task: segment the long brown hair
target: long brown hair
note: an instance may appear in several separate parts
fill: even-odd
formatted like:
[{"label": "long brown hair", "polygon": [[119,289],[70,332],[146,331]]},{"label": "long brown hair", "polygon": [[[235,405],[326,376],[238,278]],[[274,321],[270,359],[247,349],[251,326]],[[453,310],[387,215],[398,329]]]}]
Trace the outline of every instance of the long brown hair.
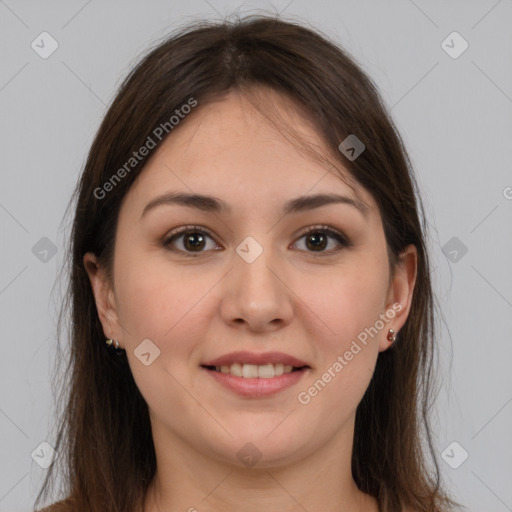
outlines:
[{"label": "long brown hair", "polygon": [[[426,243],[426,223],[411,164],[399,134],[374,85],[349,54],[320,33],[295,22],[262,15],[221,22],[197,22],[180,29],[148,52],[124,80],[96,135],[72,201],[76,201],[69,251],[69,286],[59,322],[59,338],[62,318],[71,320],[63,358],[67,363],[64,382],[59,382],[63,406],[55,447],[63,455],[51,466],[35,504],[46,497],[58,463],[64,466],[65,484],[60,503],[50,508],[51,512],[140,512],[148,486],[155,474],[156,460],[147,405],[137,388],[125,356],[109,353],[83,260],[84,253],[93,252],[107,271],[111,269],[116,226],[121,201],[149,158],[150,153],[128,169],[125,162],[144,145],[157,126],[167,126],[166,136],[173,136],[168,120],[193,97],[200,107],[235,89],[246,92],[267,86],[294,102],[301,114],[315,126],[332,152],[324,157],[334,168],[342,166],[377,200],[383,221],[391,269],[396,265],[401,251],[409,244],[415,244],[418,254],[417,279],[409,315],[393,347],[379,354],[373,378],[357,410],[352,460],[353,479],[362,491],[377,498],[382,512],[399,512],[405,508],[420,512],[448,512],[458,506],[442,488],[430,425],[434,372],[435,308]],[[355,134],[367,147],[357,159],[349,160],[337,147],[349,134]],[[257,103],[265,116],[272,114],[262,95]],[[294,138],[304,149],[308,143]],[[428,450],[421,444],[424,436]]]}]

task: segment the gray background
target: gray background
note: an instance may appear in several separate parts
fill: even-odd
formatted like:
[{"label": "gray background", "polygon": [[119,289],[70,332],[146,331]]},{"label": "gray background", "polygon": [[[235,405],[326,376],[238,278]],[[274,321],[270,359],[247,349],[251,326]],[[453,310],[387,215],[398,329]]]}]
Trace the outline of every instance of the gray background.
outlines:
[{"label": "gray background", "polygon": [[[237,10],[242,14],[262,9],[281,12],[286,19],[306,20],[342,44],[377,83],[410,152],[427,210],[438,300],[444,315],[440,341],[441,389],[438,400],[434,439],[447,485],[470,512],[512,512],[512,371],[512,281],[510,267],[512,252],[512,69],[512,0],[434,1],[419,0],[369,1],[292,0],[241,4],[222,0],[136,1],[0,1],[0,150],[0,316],[1,320],[0,395],[0,511],[29,511],[45,471],[31,456],[41,443],[53,441],[52,420],[53,397],[50,384],[55,345],[57,312],[63,285],[55,281],[61,266],[68,221],[62,223],[66,206],[95,132],[123,77],[148,46],[184,22],[200,18],[221,18]],[[30,45],[45,30],[58,42],[58,50],[45,60]],[[449,55],[462,49],[461,40],[446,38],[455,30],[469,43],[468,49],[455,59]]]}]

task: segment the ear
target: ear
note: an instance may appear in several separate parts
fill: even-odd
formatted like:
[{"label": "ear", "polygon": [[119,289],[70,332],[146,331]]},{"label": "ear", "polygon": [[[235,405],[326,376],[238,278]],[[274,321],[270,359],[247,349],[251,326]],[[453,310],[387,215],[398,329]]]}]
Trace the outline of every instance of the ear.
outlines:
[{"label": "ear", "polygon": [[92,253],[85,253],[83,260],[84,266],[90,280],[100,321],[102,325],[104,334],[109,339],[116,339],[122,346],[122,330],[120,326],[116,306],[115,296],[109,279],[108,279],[104,270],[100,265],[96,256]]},{"label": "ear", "polygon": [[382,331],[382,335],[379,344],[379,352],[386,350],[393,344],[387,338],[389,329],[393,329],[396,335],[406,322],[411,306],[412,298],[417,276],[417,248],[413,245],[409,245],[400,255],[394,273],[391,277],[387,296],[385,314],[390,319]]}]

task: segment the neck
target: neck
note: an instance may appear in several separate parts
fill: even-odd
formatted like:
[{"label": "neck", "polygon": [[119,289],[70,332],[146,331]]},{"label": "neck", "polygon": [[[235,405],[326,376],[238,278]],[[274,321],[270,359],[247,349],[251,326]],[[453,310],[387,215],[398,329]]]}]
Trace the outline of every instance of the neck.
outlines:
[{"label": "neck", "polygon": [[327,445],[316,449],[309,455],[285,465],[270,461],[263,467],[259,464],[250,468],[208,457],[183,443],[170,443],[174,450],[157,450],[157,471],[147,494],[144,512],[221,512],[243,508],[244,512],[280,512],[284,510],[336,512],[379,512],[377,500],[359,490],[352,477],[351,470],[351,450],[342,449],[352,445],[347,433]]}]

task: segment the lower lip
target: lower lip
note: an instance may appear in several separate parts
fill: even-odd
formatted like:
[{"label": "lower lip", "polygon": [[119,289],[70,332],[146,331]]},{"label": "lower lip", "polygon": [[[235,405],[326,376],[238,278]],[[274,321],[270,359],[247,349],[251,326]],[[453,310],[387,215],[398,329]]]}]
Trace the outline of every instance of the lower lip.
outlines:
[{"label": "lower lip", "polygon": [[255,398],[269,396],[277,393],[296,384],[309,369],[308,368],[284,374],[271,378],[266,379],[258,378],[250,378],[238,377],[202,367],[207,372],[220,384],[226,388],[240,395],[251,398]]}]

